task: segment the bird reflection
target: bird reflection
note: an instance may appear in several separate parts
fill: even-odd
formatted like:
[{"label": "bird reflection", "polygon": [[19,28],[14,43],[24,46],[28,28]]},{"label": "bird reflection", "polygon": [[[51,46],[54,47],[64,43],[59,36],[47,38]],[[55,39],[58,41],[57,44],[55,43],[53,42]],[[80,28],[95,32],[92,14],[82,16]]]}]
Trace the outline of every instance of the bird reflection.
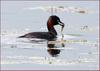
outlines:
[{"label": "bird reflection", "polygon": [[[46,40],[36,40],[32,39],[32,40],[29,39],[31,43],[38,43],[39,44],[40,43],[41,45],[41,42],[45,42],[46,41],[47,43],[47,51],[52,57],[56,57],[59,56],[60,53],[62,49],[58,49],[61,48],[65,47],[65,45],[63,41],[65,40],[63,40],[64,36],[62,33],[62,37],[60,41],[58,43],[57,39],[51,39],[47,41]],[[59,46],[60,43],[61,46]],[[51,41],[52,43],[50,43]],[[52,42],[52,41],[53,41],[54,42]],[[57,46],[57,44],[58,44],[58,45]]]},{"label": "bird reflection", "polygon": [[[57,43],[50,43],[52,44],[48,43],[49,42],[48,40],[47,44],[48,49],[47,50],[49,54],[53,57],[55,57],[59,56],[59,55],[61,51],[61,49],[56,49],[60,47],[55,44]],[[64,43],[61,43],[61,44],[60,48],[65,46]],[[56,40],[49,40],[51,41],[55,41],[56,42]]]}]

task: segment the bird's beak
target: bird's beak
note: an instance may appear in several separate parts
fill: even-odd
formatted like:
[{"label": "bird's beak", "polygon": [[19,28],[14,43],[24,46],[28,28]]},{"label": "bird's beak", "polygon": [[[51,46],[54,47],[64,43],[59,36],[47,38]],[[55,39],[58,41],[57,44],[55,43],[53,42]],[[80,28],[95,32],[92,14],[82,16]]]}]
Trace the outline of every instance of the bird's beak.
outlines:
[{"label": "bird's beak", "polygon": [[61,32],[62,30],[63,32],[64,24],[65,23],[60,22],[59,25],[62,26]]},{"label": "bird's beak", "polygon": [[59,21],[59,25],[63,27],[61,28],[64,28],[64,23],[60,22]]}]

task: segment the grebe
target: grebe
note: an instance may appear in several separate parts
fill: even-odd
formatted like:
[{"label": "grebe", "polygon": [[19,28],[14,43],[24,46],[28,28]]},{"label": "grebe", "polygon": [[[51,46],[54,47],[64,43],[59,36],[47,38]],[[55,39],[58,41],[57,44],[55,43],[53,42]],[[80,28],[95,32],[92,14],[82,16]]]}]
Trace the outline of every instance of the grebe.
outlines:
[{"label": "grebe", "polygon": [[54,15],[50,16],[47,22],[47,24],[48,32],[32,32],[18,37],[21,38],[36,38],[50,40],[56,38],[57,34],[57,33],[54,27],[56,25],[61,25],[63,29],[64,25],[65,24],[61,22],[58,16]]}]

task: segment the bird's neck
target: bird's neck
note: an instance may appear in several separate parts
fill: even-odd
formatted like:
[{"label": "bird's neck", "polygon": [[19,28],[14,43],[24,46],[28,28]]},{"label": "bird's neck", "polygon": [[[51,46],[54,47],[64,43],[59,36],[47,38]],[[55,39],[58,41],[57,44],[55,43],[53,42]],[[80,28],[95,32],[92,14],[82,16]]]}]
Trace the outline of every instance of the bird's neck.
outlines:
[{"label": "bird's neck", "polygon": [[47,24],[48,31],[52,34],[56,36],[57,34],[57,33],[53,25],[51,24]]}]

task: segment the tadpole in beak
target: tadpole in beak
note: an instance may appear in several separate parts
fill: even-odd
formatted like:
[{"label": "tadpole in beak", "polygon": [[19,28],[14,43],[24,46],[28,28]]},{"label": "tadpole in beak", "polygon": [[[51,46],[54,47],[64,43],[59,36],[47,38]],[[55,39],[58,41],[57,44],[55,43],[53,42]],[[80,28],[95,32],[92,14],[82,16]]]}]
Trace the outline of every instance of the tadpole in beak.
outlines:
[{"label": "tadpole in beak", "polygon": [[63,31],[64,25],[65,24],[61,22],[58,24],[62,26],[61,31]]}]

